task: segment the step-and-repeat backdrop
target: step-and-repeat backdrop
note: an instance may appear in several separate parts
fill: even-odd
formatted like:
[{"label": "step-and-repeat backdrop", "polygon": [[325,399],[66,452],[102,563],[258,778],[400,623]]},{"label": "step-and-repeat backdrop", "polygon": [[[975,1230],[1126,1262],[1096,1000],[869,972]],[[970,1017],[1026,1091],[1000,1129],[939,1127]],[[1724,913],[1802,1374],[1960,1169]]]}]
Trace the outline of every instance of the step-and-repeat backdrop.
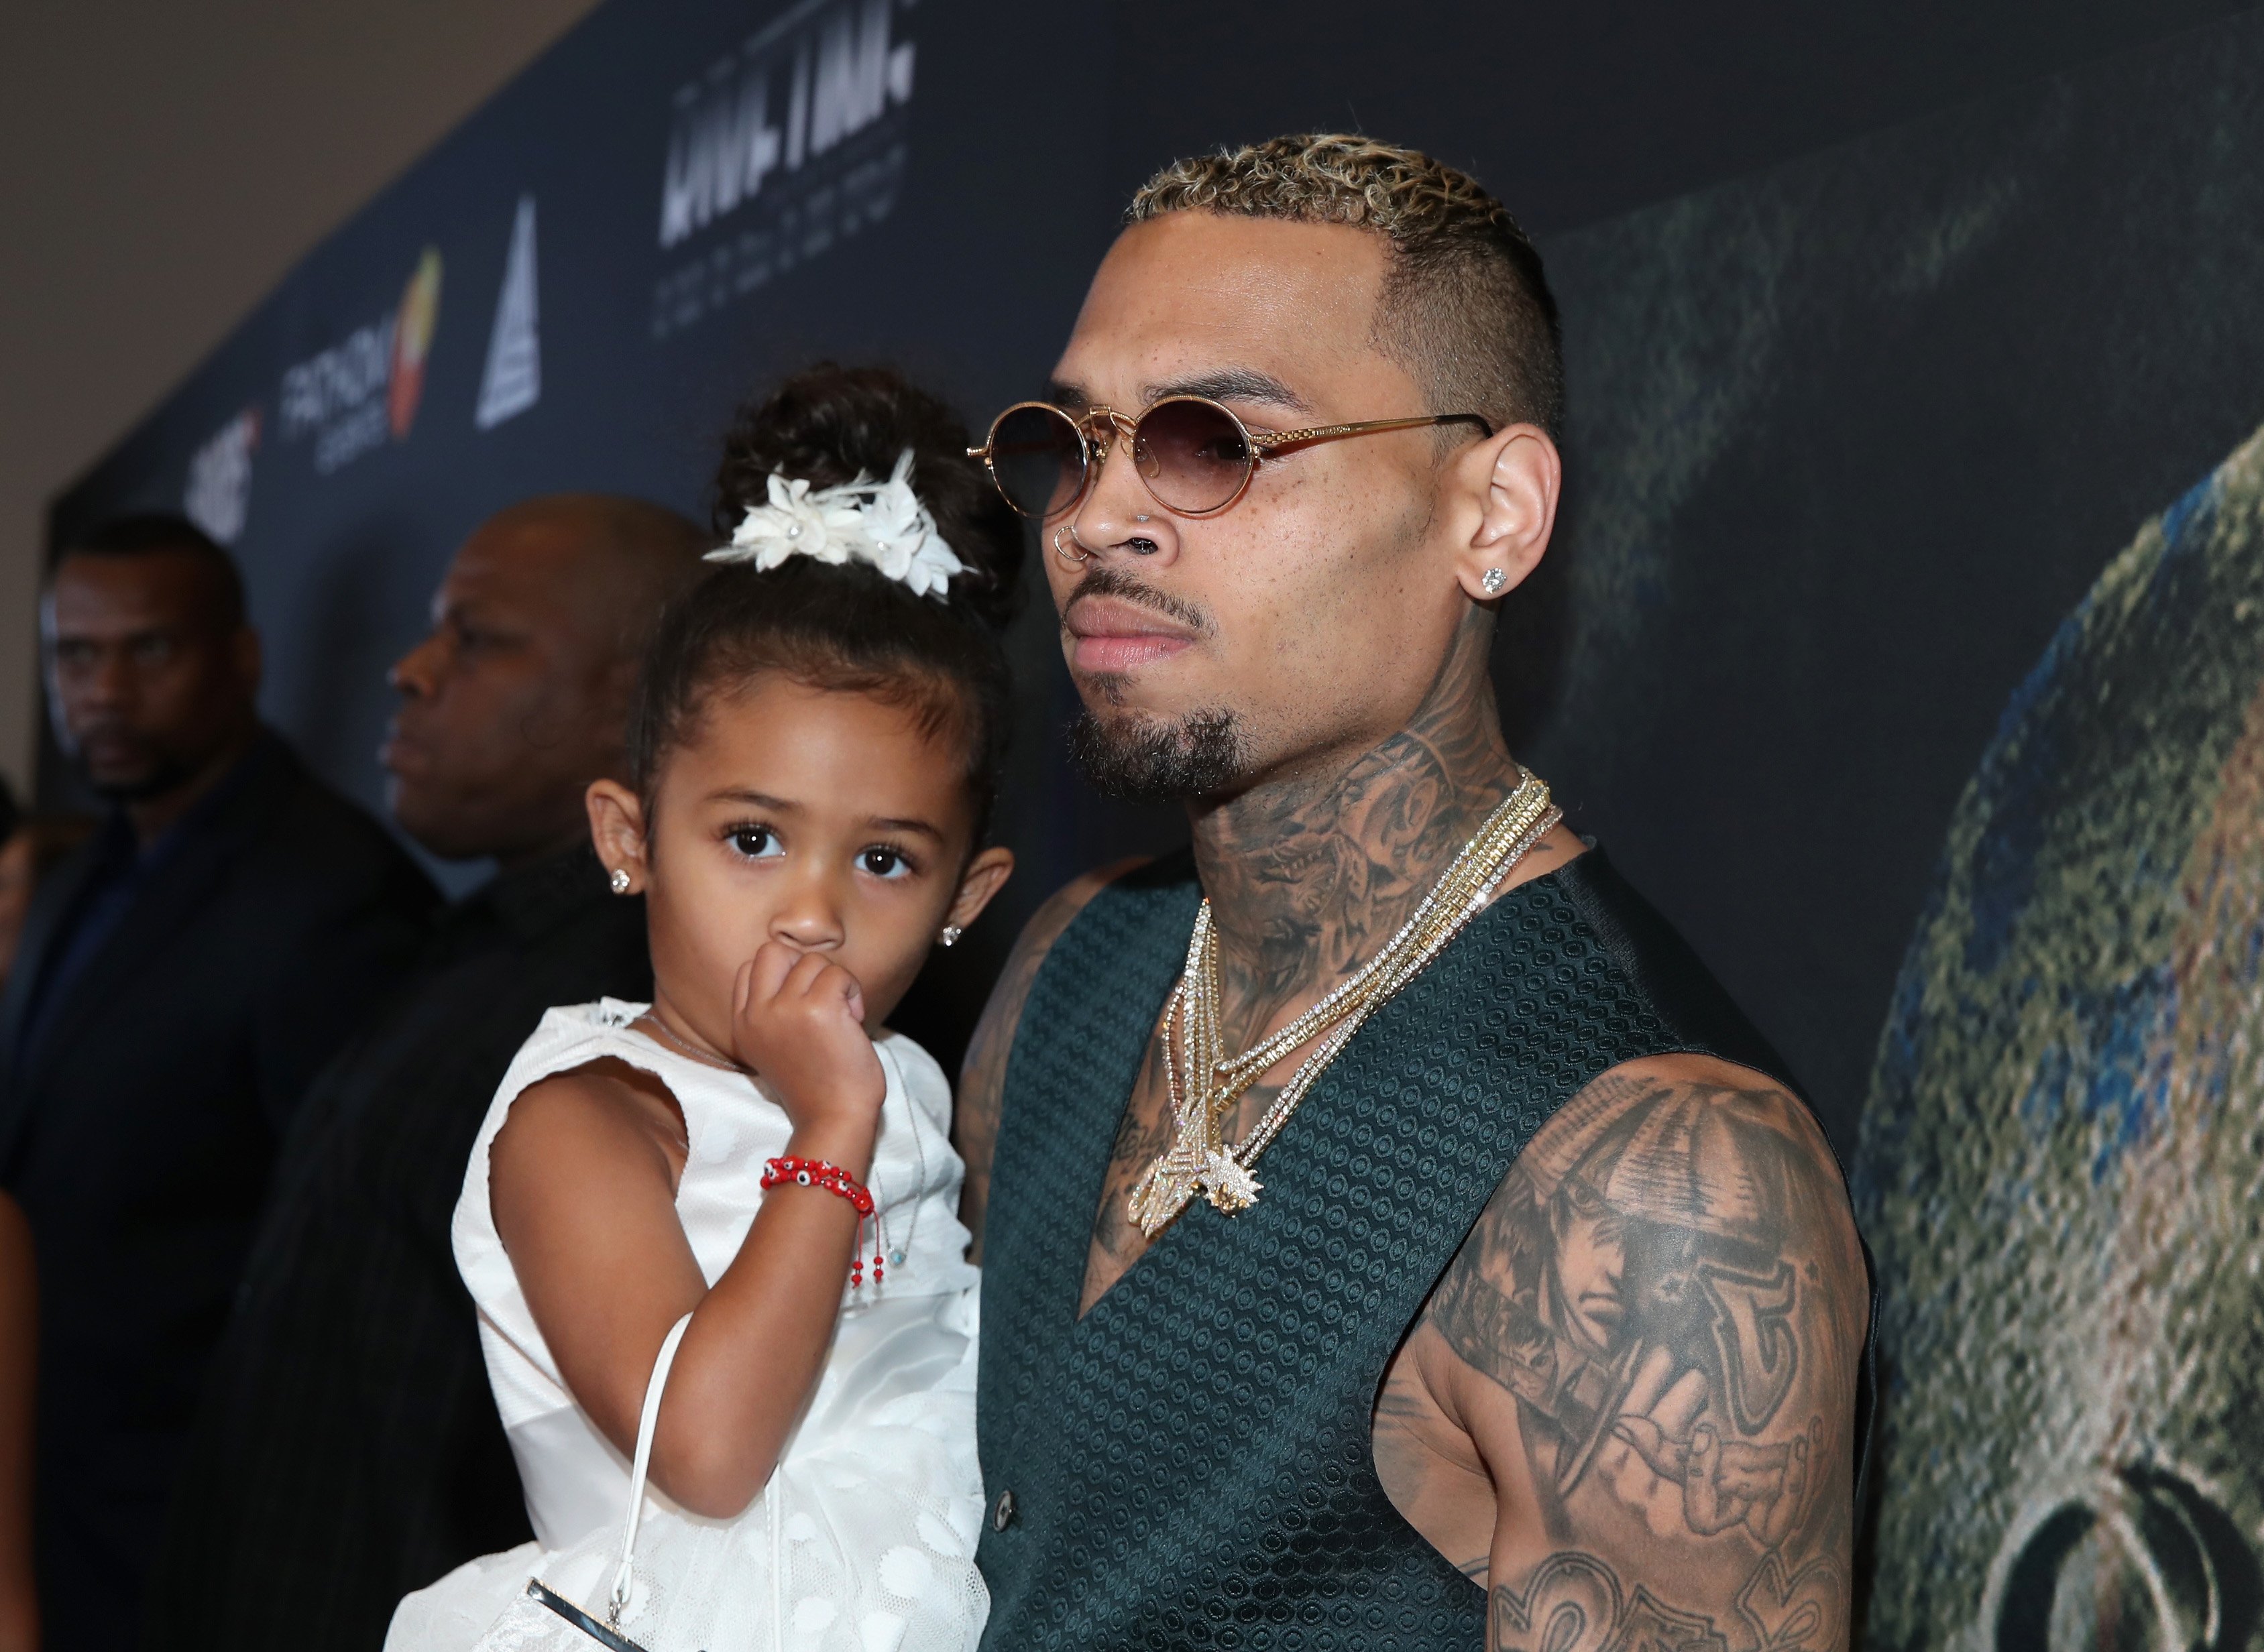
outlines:
[{"label": "step-and-repeat backdrop", "polygon": [[[1568,525],[1544,576],[1511,605],[1496,663],[1519,747],[1717,968],[1802,1073],[1844,1153],[1883,1274],[1887,1387],[1866,1589],[1870,1644],[1889,1648],[2246,1647],[2264,1626],[2264,1101],[2257,1070],[2264,943],[2264,16],[2253,13],[1543,243],[1565,312],[1572,395]],[[1150,166],[1137,98],[1095,96],[1131,19],[1035,0],[808,0],[788,6],[613,0],[311,256],[185,386],[55,507],[58,534],[126,507],[183,507],[243,559],[270,661],[267,713],[333,782],[378,808],[385,665],[414,638],[451,550],[484,515],[526,494],[574,488],[645,494],[704,517],[717,438],[734,404],[812,357],[896,360],[950,392],[975,422],[1041,383],[1116,218],[1123,181]],[[923,983],[915,1028],[950,1054],[1021,915],[1078,869],[1172,837],[1171,819],[1105,807],[1066,774],[1057,735],[1069,699],[1049,614],[1035,612],[1014,639],[1027,710],[1006,830],[1025,868],[1003,910]],[[1440,112],[1394,133],[1487,174],[1484,76],[1439,84]],[[1222,105],[1217,138],[1255,136]]]}]

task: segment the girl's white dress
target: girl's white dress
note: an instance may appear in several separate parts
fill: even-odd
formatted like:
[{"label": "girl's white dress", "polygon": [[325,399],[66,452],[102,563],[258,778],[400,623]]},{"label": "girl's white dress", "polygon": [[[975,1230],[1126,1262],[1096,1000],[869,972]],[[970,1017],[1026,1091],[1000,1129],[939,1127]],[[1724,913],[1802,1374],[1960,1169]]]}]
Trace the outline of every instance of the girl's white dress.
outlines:
[{"label": "girl's white dress", "polygon": [[[964,1167],[948,1141],[949,1085],[933,1060],[912,1040],[890,1033],[874,1042],[888,1083],[870,1185],[884,1219],[890,1259],[884,1285],[850,1290],[822,1379],[766,1491],[737,1517],[715,1521],[688,1514],[652,1489],[636,1547],[639,1576],[695,1580],[650,1642],[721,1652],[969,1652],[981,1634],[989,1599],[972,1559],[983,1503],[974,1433],[977,1272],[964,1258],[969,1237],[954,1214]],[[531,1315],[493,1223],[489,1192],[489,1150],[515,1098],[536,1081],[609,1055],[657,1076],[681,1106],[690,1145],[676,1207],[701,1271],[712,1286],[737,1254],[764,1195],[758,1184],[766,1160],[787,1149],[787,1115],[747,1077],[690,1059],[630,1026],[647,1006],[606,1000],[550,1011],[508,1071],[475,1144],[453,1228],[455,1257],[474,1300],[492,1388],[518,1465],[537,1542],[470,1561],[400,1603],[386,1641],[387,1652],[468,1652],[523,1592],[531,1575],[585,1608],[600,1605],[617,1560],[630,1467],[572,1398]]]}]

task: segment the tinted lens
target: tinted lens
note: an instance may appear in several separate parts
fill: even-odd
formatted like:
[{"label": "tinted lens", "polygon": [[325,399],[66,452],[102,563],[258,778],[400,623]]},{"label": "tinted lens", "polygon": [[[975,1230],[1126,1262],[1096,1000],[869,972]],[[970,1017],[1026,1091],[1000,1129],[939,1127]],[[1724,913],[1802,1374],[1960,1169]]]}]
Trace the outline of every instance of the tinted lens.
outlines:
[{"label": "tinted lens", "polygon": [[1015,511],[1034,518],[1049,516],[1070,504],[1082,489],[1085,467],[1083,445],[1077,428],[1063,413],[1044,406],[1023,406],[1008,410],[994,425],[990,436],[990,467],[1002,493]]},{"label": "tinted lens", "polygon": [[1220,510],[1233,501],[1248,480],[1253,463],[1250,446],[1240,426],[1224,409],[1202,400],[1179,398],[1157,402],[1138,421],[1134,444],[1135,462],[1155,497],[1173,511],[1197,515]]}]

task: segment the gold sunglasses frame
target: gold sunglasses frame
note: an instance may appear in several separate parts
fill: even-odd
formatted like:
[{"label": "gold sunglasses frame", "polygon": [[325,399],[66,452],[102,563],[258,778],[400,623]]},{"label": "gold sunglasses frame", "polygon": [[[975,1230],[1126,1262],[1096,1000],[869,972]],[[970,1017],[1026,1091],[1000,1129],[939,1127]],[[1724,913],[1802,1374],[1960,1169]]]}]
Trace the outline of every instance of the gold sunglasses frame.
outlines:
[{"label": "gold sunglasses frame", "polygon": [[[1161,397],[1135,418],[1106,406],[1095,406],[1080,417],[1055,404],[1037,400],[1012,403],[994,418],[983,446],[967,449],[969,459],[980,459],[999,495],[1017,514],[1038,522],[1077,509],[1089,495],[1118,438],[1133,441],[1141,423],[1158,409],[1177,402],[1195,402],[1224,416],[1242,436],[1250,454],[1241,481],[1231,496],[1219,505],[1202,511],[1186,510],[1164,500],[1135,461],[1134,471],[1157,505],[1174,515],[1199,519],[1216,516],[1233,506],[1247,491],[1262,461],[1289,447],[1363,434],[1432,427],[1453,423],[1476,423],[1489,438],[1497,432],[1491,420],[1474,412],[1433,415],[1322,425],[1280,431],[1254,430],[1225,404],[1206,395],[1181,395]],[[1007,417],[1029,408],[1049,412],[1068,423],[1078,438],[1085,470],[1078,490],[1056,511],[1027,512],[1008,493],[995,467],[994,453],[998,428]],[[1104,438],[1098,433],[1101,427],[1110,433]]]}]

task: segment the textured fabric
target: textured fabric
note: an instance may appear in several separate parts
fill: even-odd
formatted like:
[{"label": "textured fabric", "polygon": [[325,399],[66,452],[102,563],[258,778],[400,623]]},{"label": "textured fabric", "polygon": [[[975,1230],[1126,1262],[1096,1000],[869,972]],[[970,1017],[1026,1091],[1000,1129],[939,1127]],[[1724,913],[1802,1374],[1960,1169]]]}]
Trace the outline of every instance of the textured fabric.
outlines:
[{"label": "textured fabric", "polygon": [[1198,1201],[1078,1321],[1093,1210],[1121,1116],[1184,950],[1201,895],[1184,857],[1104,890],[1054,945],[1024,1010],[1009,1064],[986,1239],[980,1440],[991,1508],[978,1557],[993,1599],[986,1646],[1005,1652],[1206,1648],[1393,1652],[1482,1645],[1485,1598],[1410,1528],[1387,1499],[1372,1467],[1371,1409],[1385,1368],[1433,1286],[1526,1142],[1564,1101],[1613,1065],[1668,1051],[1710,1052],[1774,1074],[1775,1057],[1665,925],[1594,852],[1504,895],[1345,1048],[1256,1168],[1265,1190],[1254,1208],[1232,1219]]},{"label": "textured fabric", "polygon": [[207,798],[211,811],[151,869],[99,946],[47,1001],[38,1045],[16,1061],[35,978],[57,955],[98,850],[68,859],[38,890],[0,1017],[0,1178],[22,1205],[33,1229],[40,1296],[36,1540],[47,1645],[55,1652],[129,1648],[202,1380],[226,1322],[284,1134],[317,1071],[411,964],[438,899],[428,880],[374,820],[316,779],[274,735],[265,734],[243,768]]},{"label": "textured fabric", "polygon": [[148,1644],[162,1652],[301,1652],[305,1647],[374,1648],[401,1596],[474,1556],[510,1547],[532,1535],[518,1479],[487,1383],[473,1306],[454,1265],[449,1230],[473,1140],[510,1062],[551,1004],[650,996],[642,901],[615,896],[587,846],[494,879],[446,910],[410,981],[314,1083],[292,1127],[233,1320],[202,1398],[156,1575]]},{"label": "textured fabric", "polygon": [[[973,1445],[976,1271],[963,1259],[969,1236],[954,1213],[964,1168],[948,1141],[950,1088],[932,1060],[910,1039],[888,1033],[875,1042],[888,1084],[868,1184],[879,1206],[889,1261],[884,1284],[845,1285],[844,1312],[818,1385],[785,1447],[767,1496],[729,1520],[705,1520],[679,1511],[655,1488],[635,1553],[650,1592],[621,1617],[623,1632],[654,1652],[738,1652],[771,1648],[773,1619],[799,1627],[795,1644],[816,1652],[968,1652],[981,1631],[985,1597],[971,1556],[983,1501]],[[656,1075],[682,1108],[689,1148],[674,1202],[692,1252],[711,1286],[733,1262],[765,1196],[758,1184],[766,1160],[786,1150],[792,1127],[784,1111],[745,1076],[693,1061],[631,1026],[645,1006],[609,1002],[550,1011],[504,1077],[473,1148],[454,1226],[455,1256],[475,1303],[497,1404],[517,1457],[539,1543],[472,1561],[403,1601],[385,1642],[390,1652],[447,1652],[518,1643],[507,1629],[530,1572],[586,1610],[597,1605],[616,1557],[630,1483],[628,1461],[577,1405],[533,1316],[491,1217],[488,1152],[517,1097],[538,1079],[610,1056]]]}]

